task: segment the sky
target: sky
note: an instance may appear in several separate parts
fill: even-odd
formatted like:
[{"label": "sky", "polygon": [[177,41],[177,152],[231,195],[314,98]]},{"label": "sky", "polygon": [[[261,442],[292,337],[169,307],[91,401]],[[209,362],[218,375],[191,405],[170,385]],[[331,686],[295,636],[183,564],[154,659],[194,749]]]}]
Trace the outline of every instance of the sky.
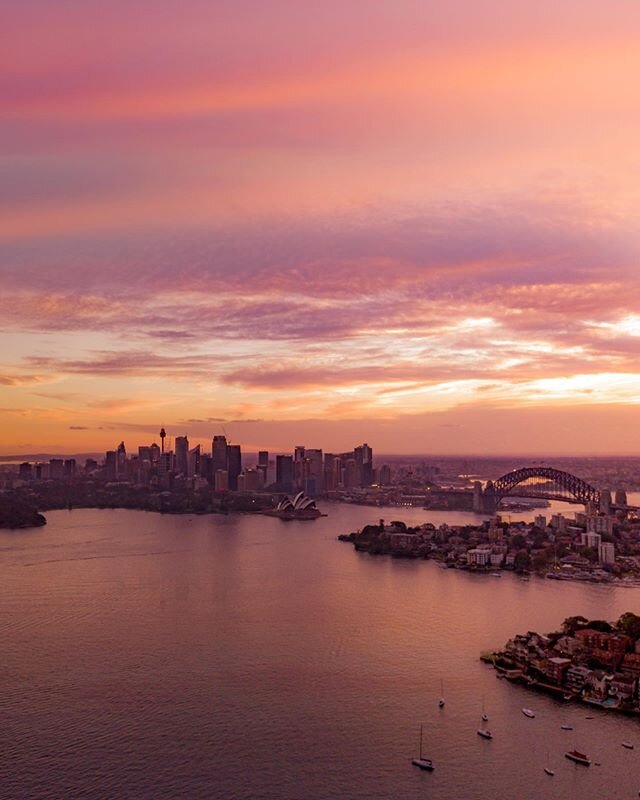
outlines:
[{"label": "sky", "polygon": [[159,428],[205,443],[218,432],[249,449],[289,450],[296,444],[340,450],[366,440],[380,453],[636,454],[640,449],[640,9],[638,0],[447,0],[136,0],[28,0],[4,0],[0,70],[0,453],[83,452],[156,441]]}]

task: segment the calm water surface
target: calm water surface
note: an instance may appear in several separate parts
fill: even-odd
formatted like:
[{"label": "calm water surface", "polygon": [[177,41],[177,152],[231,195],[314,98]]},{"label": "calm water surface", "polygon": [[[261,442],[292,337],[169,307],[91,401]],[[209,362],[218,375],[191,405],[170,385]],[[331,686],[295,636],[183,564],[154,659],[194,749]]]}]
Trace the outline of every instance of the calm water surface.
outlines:
[{"label": "calm water surface", "polygon": [[[329,504],[329,517],[306,524],[252,516],[170,517],[130,511],[49,512],[47,527],[27,532],[0,532],[2,671],[0,742],[0,795],[4,798],[296,798],[492,798],[633,798],[640,789],[640,722],[567,705],[510,685],[477,659],[480,652],[503,644],[515,631],[552,630],[570,613],[614,619],[625,610],[640,612],[640,591],[503,576],[499,579],[443,570],[431,562],[407,562],[358,554],[334,537],[378,518],[376,509]],[[476,519],[470,514],[384,509],[387,518],[454,523]],[[421,722],[425,723],[425,748],[437,771],[426,775],[410,766]],[[603,764],[587,769],[571,765],[561,754],[575,745]],[[490,743],[477,737],[483,699],[495,737]],[[443,711],[436,707],[442,679],[447,703]],[[520,714],[524,705],[537,711],[533,721]],[[635,741],[636,751],[622,749],[622,740]],[[573,734],[559,730],[566,721],[576,726]],[[557,771],[552,779],[542,772],[547,763]]]}]

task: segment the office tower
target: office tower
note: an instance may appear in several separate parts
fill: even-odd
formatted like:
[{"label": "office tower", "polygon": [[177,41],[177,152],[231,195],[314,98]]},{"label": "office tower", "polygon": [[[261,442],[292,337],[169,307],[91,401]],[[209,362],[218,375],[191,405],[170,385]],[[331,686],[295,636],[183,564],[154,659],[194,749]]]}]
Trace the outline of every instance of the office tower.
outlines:
[{"label": "office tower", "polygon": [[350,458],[343,462],[343,468],[342,483],[344,488],[347,489],[356,488],[361,486],[361,475],[359,466],[354,458]]},{"label": "office tower", "polygon": [[84,472],[88,474],[93,472],[98,469],[98,462],[94,459],[88,457],[85,461]]},{"label": "office tower", "polygon": [[33,474],[32,465],[28,462],[22,462],[19,467],[19,475],[20,479],[25,480],[31,480]]},{"label": "office tower", "polygon": [[237,491],[238,487],[238,477],[242,471],[242,462],[241,449],[240,445],[227,445],[227,456],[229,489],[232,491]]},{"label": "office tower", "polygon": [[370,486],[373,482],[373,457],[372,450],[366,442],[362,445],[354,448],[353,457],[357,465],[359,476],[359,485],[362,487]]},{"label": "office tower", "polygon": [[200,444],[191,449],[188,454],[187,470],[186,474],[190,477],[200,475],[200,461],[201,459]]},{"label": "office tower", "polygon": [[218,492],[228,491],[228,474],[227,470],[219,469],[215,471],[214,484],[214,490]]},{"label": "office tower", "polygon": [[37,463],[35,466],[36,480],[45,480],[49,478],[49,463]]},{"label": "office tower", "polygon": [[305,447],[300,445],[294,448],[293,467],[294,472],[293,475],[293,485],[296,491],[303,489],[305,474],[304,464],[305,452]]},{"label": "office tower", "polygon": [[64,478],[64,463],[62,459],[49,459],[49,475],[50,479],[54,479],[58,480]]},{"label": "office tower", "polygon": [[268,451],[259,451],[258,456],[258,466],[264,467],[268,467],[268,463],[269,457]]},{"label": "office tower", "polygon": [[174,471],[174,455],[173,451],[165,451],[161,453],[160,459],[158,463],[158,475],[166,475]]},{"label": "office tower", "polygon": [[262,474],[257,470],[259,469],[245,468],[238,478],[238,491],[258,491],[262,486]]},{"label": "office tower", "polygon": [[125,445],[122,440],[116,451],[116,475],[124,474],[125,470],[126,458],[126,450]]},{"label": "office tower", "polygon": [[142,461],[147,461],[151,462],[151,448],[148,446],[138,446],[138,458]]},{"label": "office tower", "polygon": [[176,437],[175,442],[175,467],[177,474],[188,475],[188,461],[189,445],[188,438],[186,435]]},{"label": "office tower", "polygon": [[323,454],[321,449],[305,449],[304,467],[304,477],[303,488],[306,493],[312,496],[323,490],[324,484]]},{"label": "office tower", "polygon": [[161,450],[159,446],[155,443],[154,443],[149,446],[150,460],[153,464],[158,462],[161,454]]},{"label": "office tower", "polygon": [[293,489],[294,473],[294,464],[293,457],[289,455],[278,455],[276,458],[276,483],[279,490],[286,493],[290,493]]},{"label": "office tower", "polygon": [[324,458],[323,473],[324,487],[326,491],[331,491],[336,489],[338,485],[339,479],[336,471],[339,466],[339,457],[332,453],[325,453]]},{"label": "office tower", "polygon": [[64,473],[65,477],[71,477],[75,476],[77,467],[76,463],[76,459],[71,458],[64,461]]},{"label": "office tower", "polygon": [[213,437],[212,448],[213,470],[214,475],[219,470],[227,470],[228,464],[227,444],[226,437],[222,435],[218,435]]},{"label": "office tower", "polygon": [[116,451],[107,451],[105,458],[105,475],[108,480],[112,480],[115,479],[117,471],[117,456]]},{"label": "office tower", "polygon": [[211,485],[213,482],[213,474],[212,467],[213,461],[212,456],[207,453],[200,453],[200,460],[199,475],[207,480]]},{"label": "office tower", "polygon": [[379,468],[378,475],[378,484],[381,486],[389,486],[391,483],[391,469],[388,464],[384,464]]}]

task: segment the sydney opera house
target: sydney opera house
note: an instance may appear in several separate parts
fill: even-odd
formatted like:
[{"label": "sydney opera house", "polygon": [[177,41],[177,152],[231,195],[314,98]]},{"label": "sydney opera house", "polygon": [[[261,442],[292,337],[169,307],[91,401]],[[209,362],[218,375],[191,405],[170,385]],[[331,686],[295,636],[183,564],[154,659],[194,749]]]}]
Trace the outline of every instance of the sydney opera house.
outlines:
[{"label": "sydney opera house", "polygon": [[264,513],[271,516],[276,516],[285,520],[298,520],[315,519],[323,515],[317,507],[315,500],[305,495],[304,492],[299,492],[292,500],[287,496],[283,496],[275,508],[265,511]]}]

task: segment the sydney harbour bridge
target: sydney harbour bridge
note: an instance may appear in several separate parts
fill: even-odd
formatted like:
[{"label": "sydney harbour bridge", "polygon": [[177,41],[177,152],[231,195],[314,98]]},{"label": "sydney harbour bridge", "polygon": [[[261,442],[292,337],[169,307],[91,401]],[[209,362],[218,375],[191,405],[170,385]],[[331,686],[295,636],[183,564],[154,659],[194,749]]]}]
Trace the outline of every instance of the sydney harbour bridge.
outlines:
[{"label": "sydney harbour bridge", "polygon": [[604,512],[632,509],[626,503],[626,497],[617,496],[614,504],[609,490],[600,490],[570,473],[546,466],[535,466],[515,469],[493,481],[487,481],[484,488],[477,482],[474,489],[474,510],[489,513],[495,512],[502,500],[508,497],[529,498],[559,501],[582,504]]}]

